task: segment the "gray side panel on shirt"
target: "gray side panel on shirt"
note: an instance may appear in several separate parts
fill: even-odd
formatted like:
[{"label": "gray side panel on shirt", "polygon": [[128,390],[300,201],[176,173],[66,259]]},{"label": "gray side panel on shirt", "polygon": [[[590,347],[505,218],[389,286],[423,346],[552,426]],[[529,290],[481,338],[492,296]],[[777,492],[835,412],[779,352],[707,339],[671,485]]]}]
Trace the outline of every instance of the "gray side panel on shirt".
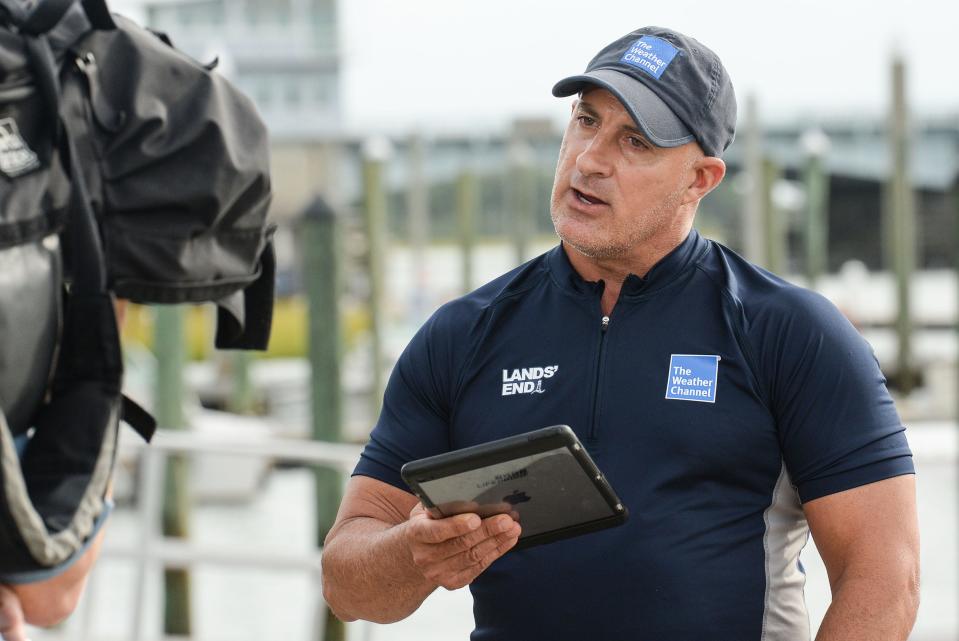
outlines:
[{"label": "gray side panel on shirt", "polygon": [[804,641],[810,639],[810,624],[804,596],[805,575],[799,568],[799,556],[808,538],[808,527],[797,492],[792,486],[784,464],[774,489],[772,500],[764,515],[765,531],[764,540],[766,587],[761,641]]}]

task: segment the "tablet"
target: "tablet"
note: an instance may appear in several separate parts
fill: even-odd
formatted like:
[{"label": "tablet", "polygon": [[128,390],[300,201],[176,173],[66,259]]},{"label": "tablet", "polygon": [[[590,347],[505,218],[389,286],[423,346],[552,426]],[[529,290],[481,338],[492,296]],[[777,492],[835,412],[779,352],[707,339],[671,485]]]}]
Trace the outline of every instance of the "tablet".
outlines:
[{"label": "tablet", "polygon": [[515,549],[522,549],[622,524],[627,519],[628,511],[570,428],[565,425],[558,425],[406,463],[401,470],[402,478],[435,518],[442,518],[465,512],[474,512],[484,518],[499,513],[510,513],[522,526],[522,533]]}]

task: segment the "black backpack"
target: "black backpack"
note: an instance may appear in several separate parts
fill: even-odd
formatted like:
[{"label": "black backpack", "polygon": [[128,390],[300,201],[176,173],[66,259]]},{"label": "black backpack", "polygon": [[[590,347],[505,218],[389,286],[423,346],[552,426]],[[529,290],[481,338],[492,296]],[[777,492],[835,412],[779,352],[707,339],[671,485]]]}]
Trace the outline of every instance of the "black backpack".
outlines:
[{"label": "black backpack", "polygon": [[0,0],[0,580],[15,580],[49,568],[65,567],[82,551],[105,512],[104,496],[112,473],[120,417],[133,425],[148,441],[156,426],[151,417],[121,394],[122,361],[112,295],[143,303],[217,302],[219,307],[216,343],[221,348],[265,349],[271,324],[275,263],[266,216],[270,196],[266,131],[252,103],[216,73],[174,49],[167,40],[109,12],[101,0],[43,0],[30,11],[18,0]]}]

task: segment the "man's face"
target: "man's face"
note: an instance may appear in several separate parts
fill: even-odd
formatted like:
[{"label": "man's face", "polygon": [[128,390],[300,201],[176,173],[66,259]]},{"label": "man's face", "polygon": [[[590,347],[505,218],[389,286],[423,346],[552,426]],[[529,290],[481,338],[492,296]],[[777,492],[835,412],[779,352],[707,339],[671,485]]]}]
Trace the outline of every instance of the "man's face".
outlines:
[{"label": "man's face", "polygon": [[551,215],[556,232],[564,242],[588,257],[603,259],[626,256],[637,247],[675,236],[676,229],[686,225],[691,212],[680,205],[687,204],[686,188],[694,179],[693,162],[702,154],[694,142],[675,148],[654,147],[643,135],[619,100],[605,89],[595,88],[585,92],[574,106],[571,120],[565,132],[558,160],[551,200]]}]

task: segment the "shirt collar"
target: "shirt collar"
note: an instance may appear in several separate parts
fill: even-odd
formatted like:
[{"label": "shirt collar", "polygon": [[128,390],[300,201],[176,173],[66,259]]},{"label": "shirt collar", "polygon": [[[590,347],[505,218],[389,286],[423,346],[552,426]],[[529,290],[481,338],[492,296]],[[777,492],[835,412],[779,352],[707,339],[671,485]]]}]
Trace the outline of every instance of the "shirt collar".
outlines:
[{"label": "shirt collar", "polygon": [[[646,295],[659,290],[673,282],[692,265],[702,253],[709,242],[692,228],[686,238],[676,247],[656,263],[643,278],[633,274],[628,275],[622,286],[621,295],[628,296]],[[548,261],[549,267],[557,283],[563,288],[582,294],[593,294],[602,290],[600,283],[586,280],[574,269],[565,251],[562,242],[548,253]]]}]

